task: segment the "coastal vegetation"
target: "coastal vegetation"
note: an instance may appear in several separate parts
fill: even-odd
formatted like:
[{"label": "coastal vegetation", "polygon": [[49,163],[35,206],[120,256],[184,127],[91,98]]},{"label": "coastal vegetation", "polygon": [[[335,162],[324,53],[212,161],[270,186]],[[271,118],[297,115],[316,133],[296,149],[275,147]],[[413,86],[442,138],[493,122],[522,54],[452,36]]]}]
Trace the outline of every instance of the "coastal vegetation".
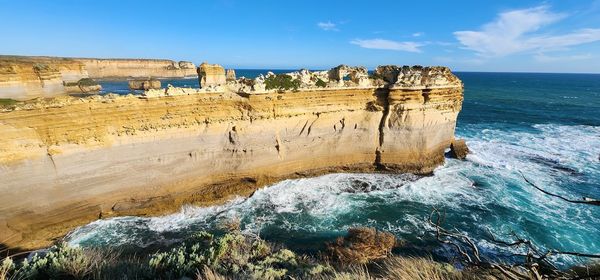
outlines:
[{"label": "coastal vegetation", "polygon": [[327,85],[327,83],[321,79],[318,79],[315,84],[318,87],[326,87]]},{"label": "coastal vegetation", "polygon": [[[127,254],[107,248],[101,249],[75,247],[61,243],[17,262],[8,256],[0,262],[0,280],[33,279],[187,279],[210,280],[241,279],[317,279],[321,280],[380,279],[550,279],[592,279],[599,267],[578,268],[561,272],[551,271],[541,258],[526,265],[512,265],[496,263],[478,263],[474,260],[481,261],[476,247],[471,251],[463,246],[476,246],[467,240],[460,241],[463,237],[434,224],[439,239],[460,252],[456,264],[438,261],[426,256],[402,256],[393,254],[392,250],[406,245],[392,234],[371,228],[350,228],[347,235],[327,243],[324,250],[312,255],[297,253],[278,244],[270,243],[256,236],[242,233],[236,225],[227,227],[227,231],[218,235],[202,231],[179,243],[154,253],[142,254]],[[535,260],[535,255],[529,255],[529,260]]]},{"label": "coastal vegetation", "polygon": [[297,90],[302,85],[299,79],[295,79],[291,76],[287,74],[278,74],[274,75],[270,75],[265,78],[265,87],[267,90],[274,89],[282,91],[289,90]]},{"label": "coastal vegetation", "polygon": [[109,249],[93,249],[73,247],[63,243],[18,262],[6,257],[0,264],[0,280],[19,279],[209,279],[396,279],[475,279],[475,274],[469,271],[459,271],[449,264],[439,263],[427,258],[400,257],[391,255],[391,249],[402,242],[396,242],[394,235],[369,228],[356,228],[349,231],[348,236],[339,238],[327,245],[327,249],[319,255],[299,254],[280,245],[269,243],[255,236],[242,234],[239,230],[233,230],[218,237],[206,232],[200,232],[169,249],[144,256],[127,256]]},{"label": "coastal vegetation", "polygon": [[12,105],[17,103],[19,101],[13,100],[15,99],[0,98],[0,106],[7,105]]}]

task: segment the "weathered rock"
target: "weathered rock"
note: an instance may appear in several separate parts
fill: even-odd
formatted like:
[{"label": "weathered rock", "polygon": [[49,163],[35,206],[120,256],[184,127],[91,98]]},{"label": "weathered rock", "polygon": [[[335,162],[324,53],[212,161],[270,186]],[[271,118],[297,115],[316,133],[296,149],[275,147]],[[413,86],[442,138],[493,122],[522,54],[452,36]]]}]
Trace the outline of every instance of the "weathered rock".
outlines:
[{"label": "weathered rock", "polygon": [[200,87],[215,86],[226,85],[226,77],[224,68],[220,65],[216,64],[209,64],[204,62],[198,67],[197,71],[199,78]]},{"label": "weathered rock", "polygon": [[451,143],[450,148],[450,156],[457,159],[464,160],[469,152],[469,150],[464,139],[456,139]]},{"label": "weathered rock", "polygon": [[370,81],[368,75],[368,70],[364,67],[360,66],[356,67],[352,67],[345,65],[340,65],[336,67],[329,70],[329,79],[336,81],[341,84],[345,84],[346,78],[347,76],[348,78],[347,80],[359,86],[370,86]]},{"label": "weathered rock", "polygon": [[94,85],[80,85],[79,87],[82,93],[94,93],[98,92],[102,90],[102,86],[98,84]]},{"label": "weathered rock", "polygon": [[[142,93],[142,97],[150,98],[168,96],[193,95],[203,93],[212,92],[206,88],[201,89],[187,88],[174,87],[170,84],[164,89],[149,89]],[[216,90],[211,90],[214,91]]]},{"label": "weathered rock", "polygon": [[390,84],[395,84],[398,78],[398,74],[400,73],[400,67],[399,67],[395,65],[386,65],[382,66],[378,66],[375,71],[376,76],[381,78],[386,82]]},{"label": "weathered rock", "polygon": [[227,69],[226,74],[226,81],[235,81],[236,79],[236,74],[234,69]]},{"label": "weathered rock", "polygon": [[144,90],[155,89],[159,89],[161,88],[161,84],[160,80],[154,79],[146,79],[142,80],[132,80],[128,81],[128,85],[131,90]]},{"label": "weathered rock", "polygon": [[178,64],[180,69],[188,69],[195,70],[196,66],[191,62],[187,61],[180,61]]},{"label": "weathered rock", "polygon": [[63,82],[65,88],[67,92],[72,93],[94,93],[100,91],[103,87],[94,80],[89,78],[83,78],[76,82]]}]

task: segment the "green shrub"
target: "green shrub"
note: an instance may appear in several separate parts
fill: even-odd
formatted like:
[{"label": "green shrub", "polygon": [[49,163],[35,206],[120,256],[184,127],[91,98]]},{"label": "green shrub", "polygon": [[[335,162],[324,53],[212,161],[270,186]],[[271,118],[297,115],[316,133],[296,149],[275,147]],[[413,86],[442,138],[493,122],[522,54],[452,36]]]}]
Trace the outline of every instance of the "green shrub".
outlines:
[{"label": "green shrub", "polygon": [[117,256],[113,254],[110,250],[100,251],[90,249],[86,250],[63,243],[59,245],[50,247],[46,252],[40,253],[36,253],[33,257],[24,260],[18,264],[14,264],[10,258],[4,259],[0,266],[0,280],[9,279],[97,279],[100,274],[106,271],[109,264],[117,263]]},{"label": "green shrub", "polygon": [[299,79],[293,79],[292,76],[285,74],[274,75],[268,76],[265,80],[265,87],[267,90],[274,89],[281,90],[279,91],[286,90],[296,90],[300,87],[301,83]]},{"label": "green shrub", "polygon": [[44,254],[35,254],[30,261],[24,260],[19,271],[21,275],[28,279],[63,279],[67,278],[74,279],[80,279],[90,275],[94,269],[94,265],[81,248],[71,247],[65,244],[62,244],[51,248]]},{"label": "green shrub", "polygon": [[237,277],[244,276],[251,279],[280,279],[288,275],[307,275],[327,271],[325,267],[314,264],[305,258],[299,258],[294,252],[284,249],[275,251],[264,241],[260,239],[251,239],[239,233],[228,233],[221,237],[217,238],[207,232],[201,232],[193,238],[167,252],[160,252],[152,255],[149,264],[157,277],[170,278],[191,277],[200,271],[209,270],[224,276],[233,276]]},{"label": "green shrub", "polygon": [[12,105],[17,103],[19,101],[17,101],[13,99],[8,99],[0,98],[0,106],[7,105]]},{"label": "green shrub", "polygon": [[317,80],[315,85],[318,87],[326,87],[327,85],[327,83],[321,79],[320,78]]}]

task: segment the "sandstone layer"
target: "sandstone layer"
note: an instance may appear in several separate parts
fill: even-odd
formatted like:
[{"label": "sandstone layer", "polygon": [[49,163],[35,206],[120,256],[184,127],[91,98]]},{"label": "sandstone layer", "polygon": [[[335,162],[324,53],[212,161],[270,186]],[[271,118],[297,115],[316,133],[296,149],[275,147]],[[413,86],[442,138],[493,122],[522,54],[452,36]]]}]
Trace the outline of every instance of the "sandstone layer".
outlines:
[{"label": "sandstone layer", "polygon": [[196,77],[195,65],[190,62],[181,61],[142,59],[91,59],[69,58],[41,57],[0,56],[0,98],[23,100],[52,97],[81,90],[82,94],[92,90],[99,90],[99,87],[74,87],[73,84],[83,79],[115,79],[138,78],[173,78]]},{"label": "sandstone layer", "polygon": [[0,243],[13,248],[36,248],[47,245],[74,227],[99,218],[120,215],[149,215],[174,211],[184,204],[208,204],[221,202],[237,195],[247,196],[260,187],[279,180],[335,172],[402,172],[429,173],[444,160],[444,151],[453,142],[456,119],[462,105],[462,84],[447,68],[392,67],[380,70],[390,78],[372,77],[366,87],[362,70],[342,68],[356,81],[343,81],[345,73],[330,77],[326,71],[318,72],[301,71],[289,74],[304,82],[296,91],[264,90],[260,77],[251,83],[242,79],[229,83],[224,87],[210,89],[169,89],[140,96],[97,96],[84,98],[62,97],[12,106],[0,111],[0,176],[7,179],[0,184]]}]

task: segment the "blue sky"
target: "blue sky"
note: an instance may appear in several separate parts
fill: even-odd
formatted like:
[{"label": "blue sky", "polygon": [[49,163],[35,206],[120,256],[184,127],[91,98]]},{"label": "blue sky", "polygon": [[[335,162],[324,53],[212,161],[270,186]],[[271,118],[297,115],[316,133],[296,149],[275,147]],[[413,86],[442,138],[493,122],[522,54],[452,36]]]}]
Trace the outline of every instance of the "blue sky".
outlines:
[{"label": "blue sky", "polygon": [[119,58],[162,58],[220,63],[228,67],[288,69],[304,68],[325,69],[339,64],[362,65],[372,68],[382,64],[397,64],[446,65],[457,71],[581,72],[600,73],[600,0],[578,1],[533,1],[517,0],[495,1],[287,1],[241,1],[231,0],[209,1],[103,1],[71,0],[33,1],[0,0],[0,54]]}]

